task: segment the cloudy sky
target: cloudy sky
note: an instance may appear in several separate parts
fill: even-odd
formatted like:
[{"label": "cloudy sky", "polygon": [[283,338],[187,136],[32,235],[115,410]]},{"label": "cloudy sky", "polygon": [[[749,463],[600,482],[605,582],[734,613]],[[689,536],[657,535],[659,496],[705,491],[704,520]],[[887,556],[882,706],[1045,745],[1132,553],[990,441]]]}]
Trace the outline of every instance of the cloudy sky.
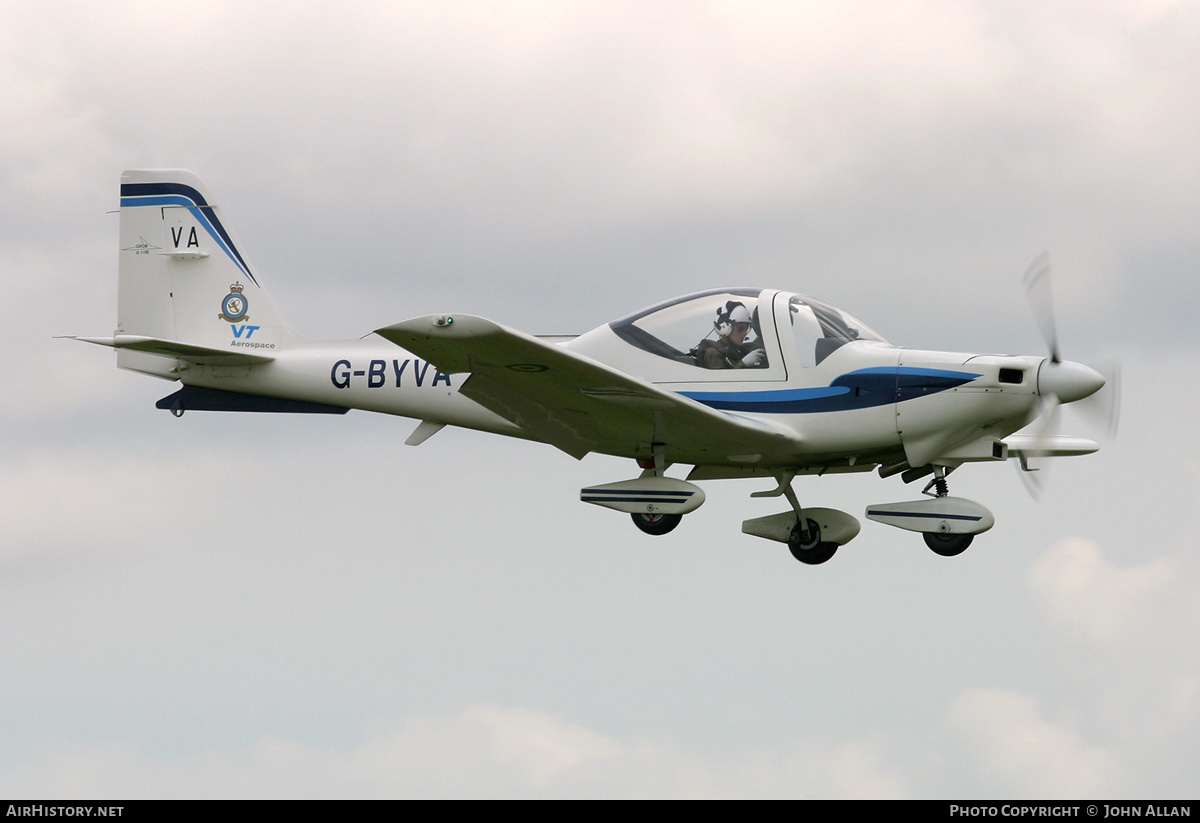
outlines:
[{"label": "cloudy sky", "polygon": [[[1200,450],[1194,436],[1200,295],[1200,3],[1168,0],[824,3],[577,2],[101,3],[8,0],[0,6],[0,268],[5,296],[5,384],[0,403],[0,795],[53,797],[405,796],[1196,797],[1200,788],[1200,572],[1187,519],[1200,505]],[[692,290],[743,283],[812,293],[849,310],[900,346],[1041,355],[1019,275],[1039,251],[1053,254],[1063,353],[1085,363],[1120,357],[1125,375],[1121,436],[1097,455],[1057,463],[1037,504],[1009,466],[968,466],[954,476],[953,492],[987,504],[998,524],[957,559],[935,557],[916,536],[871,523],[826,566],[802,567],[781,546],[740,534],[740,520],[777,511],[778,501],[748,498],[766,483],[709,482],[708,503],[666,538],[644,537],[621,515],[577,502],[580,486],[628,478],[628,462],[594,455],[578,463],[549,447],[447,429],[417,449],[402,445],[414,423],[357,412],[342,418],[191,413],[178,420],[153,407],[174,385],[115,369],[113,353],[52,337],[110,334],[115,316],[118,182],[123,168],[187,167],[206,180],[283,311],[302,334],[344,338],[430,311],[474,312],[530,332],[582,332],[644,305]],[[900,482],[864,475],[799,482],[802,501],[851,511],[912,495]],[[1068,433],[1097,434],[1089,420],[1067,414]]]}]

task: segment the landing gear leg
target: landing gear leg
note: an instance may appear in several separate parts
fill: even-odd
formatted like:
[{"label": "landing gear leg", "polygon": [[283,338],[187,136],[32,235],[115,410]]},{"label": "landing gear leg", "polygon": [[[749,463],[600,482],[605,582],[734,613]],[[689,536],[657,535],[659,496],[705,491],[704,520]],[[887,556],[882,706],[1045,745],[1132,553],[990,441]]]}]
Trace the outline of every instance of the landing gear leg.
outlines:
[{"label": "landing gear leg", "polygon": [[953,469],[934,465],[933,470],[934,476],[924,488],[922,493],[926,495],[941,498],[948,496],[949,492],[946,477]]},{"label": "landing gear leg", "polygon": [[[925,543],[932,551],[940,556],[949,557],[957,556],[966,550],[973,542],[974,534],[960,534],[936,532],[924,532],[923,536]],[[926,486],[922,493],[942,499],[948,495],[948,485],[945,477],[949,473],[944,466],[934,466],[934,477]]]}]

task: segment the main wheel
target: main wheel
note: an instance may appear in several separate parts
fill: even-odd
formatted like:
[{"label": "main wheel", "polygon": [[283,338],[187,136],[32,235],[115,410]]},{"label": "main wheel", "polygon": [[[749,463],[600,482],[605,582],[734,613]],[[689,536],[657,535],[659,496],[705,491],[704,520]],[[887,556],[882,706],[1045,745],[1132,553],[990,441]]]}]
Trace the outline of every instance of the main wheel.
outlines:
[{"label": "main wheel", "polygon": [[652,514],[632,513],[631,517],[635,525],[645,533],[653,535],[665,535],[678,526],[682,518],[680,514]]},{"label": "main wheel", "polygon": [[819,525],[813,519],[807,519],[807,531],[803,530],[799,523],[794,527],[788,541],[788,546],[794,558],[803,563],[810,565],[816,565],[826,562],[834,555],[838,548],[838,544],[820,541],[821,534]]},{"label": "main wheel", "polygon": [[972,544],[974,534],[947,534],[927,532],[922,535],[927,545],[932,551],[941,556],[948,557],[956,556],[962,553]]}]

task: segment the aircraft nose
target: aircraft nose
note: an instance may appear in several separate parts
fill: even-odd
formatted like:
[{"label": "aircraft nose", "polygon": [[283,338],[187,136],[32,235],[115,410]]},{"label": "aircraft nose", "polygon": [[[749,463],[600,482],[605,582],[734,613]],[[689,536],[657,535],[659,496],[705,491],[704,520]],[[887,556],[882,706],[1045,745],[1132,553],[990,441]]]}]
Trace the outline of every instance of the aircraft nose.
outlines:
[{"label": "aircraft nose", "polygon": [[1060,402],[1068,403],[1083,399],[1093,394],[1105,385],[1105,379],[1099,372],[1083,364],[1067,361],[1054,362],[1046,358],[1039,369],[1038,380],[1038,394],[1052,394],[1057,396]]}]

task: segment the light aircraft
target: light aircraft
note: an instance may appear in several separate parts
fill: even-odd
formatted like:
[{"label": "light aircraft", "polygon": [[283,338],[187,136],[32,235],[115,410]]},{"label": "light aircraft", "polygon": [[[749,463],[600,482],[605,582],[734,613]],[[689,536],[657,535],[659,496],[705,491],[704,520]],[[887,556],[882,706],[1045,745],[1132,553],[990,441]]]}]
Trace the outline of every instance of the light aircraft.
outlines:
[{"label": "light aircraft", "polygon": [[[787,498],[788,511],[742,522],[745,533],[785,543],[798,561],[821,564],[859,533],[861,523],[849,513],[801,504],[791,484],[796,476],[877,470],[882,478],[898,475],[907,483],[928,477],[923,499],[868,506],[866,518],[920,534],[937,555],[956,556],[995,521],[980,503],[949,495],[947,475],[965,463],[1017,460],[1028,470],[1028,457],[1082,455],[1098,449],[1094,441],[1049,433],[1058,406],[1098,393],[1106,378],[1090,367],[1059,359],[1051,310],[1041,320],[1051,356],[982,355],[897,348],[847,312],[805,295],[760,288],[721,288],[689,294],[635,312],[579,336],[533,336],[475,316],[448,313],[412,318],[354,340],[315,341],[299,336],[287,325],[202,182],[186,170],[125,171],[121,181],[118,319],[113,336],[75,338],[117,349],[117,366],[183,384],[156,405],[179,416],[188,410],[329,413],[359,409],[409,417],[420,421],[405,443],[417,446],[448,424],[547,443],[578,459],[593,451],[637,460],[637,476],[581,489],[581,500],[630,514],[642,532],[664,535],[705,501],[697,481],[727,478],[768,478],[774,485],[751,496]],[[1044,259],[1030,268],[1031,289],[1048,286]],[[685,479],[666,475],[675,464],[692,466]]]}]

